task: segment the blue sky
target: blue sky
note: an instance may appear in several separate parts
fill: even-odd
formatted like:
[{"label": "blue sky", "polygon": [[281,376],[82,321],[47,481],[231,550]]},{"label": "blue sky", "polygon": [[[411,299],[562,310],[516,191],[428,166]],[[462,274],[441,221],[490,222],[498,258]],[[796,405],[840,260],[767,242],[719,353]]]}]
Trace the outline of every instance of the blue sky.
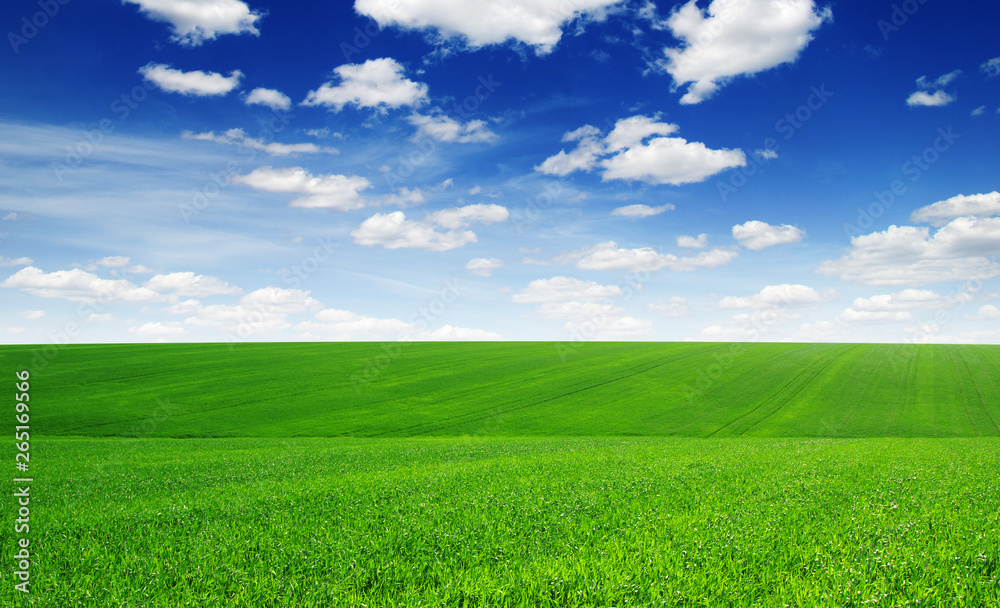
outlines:
[{"label": "blue sky", "polygon": [[702,340],[949,342],[1000,342],[1000,185],[1000,50],[993,31],[1000,9],[990,2],[813,2],[809,0],[720,0],[688,3],[596,0],[521,1],[367,0],[322,3],[167,0],[85,3],[5,2],[6,45],[0,56],[6,83],[0,95],[0,277],[4,343],[322,340]]}]

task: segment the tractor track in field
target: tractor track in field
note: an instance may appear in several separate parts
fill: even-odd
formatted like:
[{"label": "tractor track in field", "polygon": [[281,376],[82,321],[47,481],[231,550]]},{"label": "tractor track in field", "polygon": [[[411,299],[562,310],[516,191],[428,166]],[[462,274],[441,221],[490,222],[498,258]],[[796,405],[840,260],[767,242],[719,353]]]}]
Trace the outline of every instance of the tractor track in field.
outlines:
[{"label": "tractor track in field", "polygon": [[1000,428],[987,409],[981,393],[969,366],[965,358],[960,356],[959,358],[962,362],[965,368],[974,389],[979,402],[980,407],[985,415],[992,425],[998,436],[1000,436]]},{"label": "tractor track in field", "polygon": [[[502,409],[498,408],[484,408],[476,411],[430,423],[418,424],[377,434],[371,437],[377,437],[395,434],[433,424],[434,426],[414,433],[414,435],[423,435],[455,426],[479,421],[540,405],[595,388],[606,385],[638,375],[677,361],[704,354],[705,353],[693,353],[674,356],[667,360],[652,364],[641,364],[628,369],[627,373],[592,384],[535,401]],[[583,384],[584,380],[576,385]]]},{"label": "tractor track in field", "polygon": [[[783,393],[788,387],[792,385],[815,368],[820,366],[820,370],[825,368],[841,355],[838,351],[834,351],[810,365],[803,370],[769,397],[750,410],[739,416],[731,420],[705,437],[711,437],[722,431],[735,423],[744,419],[758,411]],[[808,383],[807,381],[802,388],[783,403],[778,408],[737,435],[741,436],[760,422],[768,418],[790,402]],[[811,377],[815,377],[815,372]]]},{"label": "tractor track in field", "polygon": [[954,358],[954,354],[948,349],[948,355],[951,362],[951,366],[956,385],[962,402],[963,410],[976,436],[982,436],[971,416],[965,394],[958,376],[957,369]]}]

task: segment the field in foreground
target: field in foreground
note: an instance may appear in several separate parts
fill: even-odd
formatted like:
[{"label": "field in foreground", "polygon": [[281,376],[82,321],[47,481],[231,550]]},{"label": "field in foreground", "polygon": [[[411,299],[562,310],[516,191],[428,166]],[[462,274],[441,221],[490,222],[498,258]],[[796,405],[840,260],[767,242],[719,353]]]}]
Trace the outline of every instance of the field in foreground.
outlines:
[{"label": "field in foreground", "polygon": [[543,343],[322,343],[264,344],[81,345],[55,349],[0,347],[0,369],[32,368],[32,431],[48,435],[174,437],[237,436],[351,436],[358,437],[494,435],[540,435],[848,437],[947,437],[1000,436],[1000,346],[837,344]]},{"label": "field in foreground", "polygon": [[[997,439],[718,439],[590,438],[251,439],[133,439],[45,438],[35,441],[32,537],[38,552],[32,606],[73,606],[369,606],[994,606],[1000,604],[1000,455]],[[9,525],[0,534],[3,563],[12,563]],[[0,590],[0,604],[11,605],[13,591],[9,583]],[[5,515],[14,509],[8,492],[1,503]]]}]

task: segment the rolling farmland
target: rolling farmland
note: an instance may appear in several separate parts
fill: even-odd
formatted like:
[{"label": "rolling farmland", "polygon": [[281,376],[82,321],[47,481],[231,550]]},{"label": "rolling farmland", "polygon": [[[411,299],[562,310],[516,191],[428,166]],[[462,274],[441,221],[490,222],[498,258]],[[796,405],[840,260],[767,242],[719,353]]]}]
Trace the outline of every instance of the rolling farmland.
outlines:
[{"label": "rolling farmland", "polygon": [[[834,344],[428,343],[392,345],[346,344],[140,345],[72,346],[34,366],[31,379],[33,606],[753,606],[984,606],[1000,604],[1000,348],[989,346],[926,346]],[[12,492],[4,492],[0,559],[13,563]],[[31,364],[36,347],[2,347],[5,370]],[[7,585],[0,592],[3,606],[23,600]]]}]

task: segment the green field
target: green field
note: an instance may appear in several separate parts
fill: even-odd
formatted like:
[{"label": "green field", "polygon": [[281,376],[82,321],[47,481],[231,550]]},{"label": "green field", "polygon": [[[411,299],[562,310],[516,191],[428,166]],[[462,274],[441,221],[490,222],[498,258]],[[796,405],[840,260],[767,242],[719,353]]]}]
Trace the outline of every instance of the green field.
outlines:
[{"label": "green field", "polygon": [[[394,437],[435,435],[582,436],[939,437],[999,436],[1000,427],[1000,347],[828,344],[581,343],[571,345],[548,343],[312,343],[308,344],[169,345],[76,346],[64,349],[33,374],[33,398],[44,404],[32,413],[37,432],[49,435],[178,437],[235,436],[285,437],[302,436]],[[5,347],[2,356],[3,370],[29,364],[39,356],[37,347]]]},{"label": "green field", "polygon": [[[420,343],[412,344],[287,344],[72,346],[41,356],[39,347],[1,347],[0,356],[14,392],[14,371],[31,365],[32,591],[29,599],[13,589],[13,575],[0,592],[0,605],[67,606],[859,606],[1000,606],[1000,348],[992,346],[608,343]],[[15,504],[9,490],[1,501],[0,560],[13,572]],[[13,463],[13,441],[1,453]]]}]

